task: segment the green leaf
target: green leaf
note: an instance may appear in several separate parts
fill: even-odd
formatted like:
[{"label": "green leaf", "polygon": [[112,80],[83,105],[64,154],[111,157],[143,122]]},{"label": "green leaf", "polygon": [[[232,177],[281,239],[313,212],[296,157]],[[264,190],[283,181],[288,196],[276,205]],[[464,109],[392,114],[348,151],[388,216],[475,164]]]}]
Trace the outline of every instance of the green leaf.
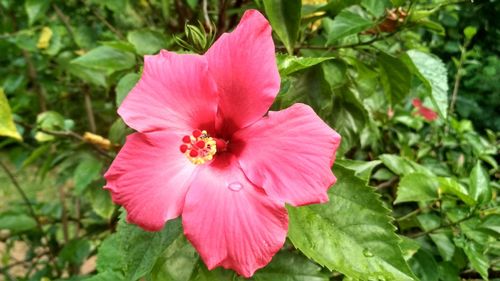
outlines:
[{"label": "green leaf", "polygon": [[439,198],[438,192],[438,188],[439,184],[438,179],[422,173],[411,173],[406,175],[400,180],[397,193],[397,197],[394,203],[409,202],[427,201],[434,200]]},{"label": "green leaf", "polygon": [[102,217],[106,219],[110,219],[115,209],[115,206],[108,191],[102,189],[102,186],[91,186],[88,193],[91,205],[95,213]]},{"label": "green leaf", "polygon": [[400,176],[404,176],[408,174],[416,172],[424,174],[428,176],[434,176],[434,174],[425,167],[420,165],[417,163],[406,158],[397,155],[389,154],[383,154],[379,156],[379,157],[383,164],[388,168],[394,173]]},{"label": "green leaf", "polygon": [[93,157],[87,157],[79,163],[74,173],[75,191],[77,195],[81,195],[85,190],[90,183],[97,179],[101,177],[101,171],[103,167],[102,163],[97,159]]},{"label": "green leaf", "polygon": [[495,214],[487,216],[479,226],[479,228],[486,229],[491,231],[500,235],[500,214]]},{"label": "green leaf", "polygon": [[394,226],[390,223],[389,210],[385,208],[373,189],[365,185],[364,181],[354,176],[354,172],[339,166],[335,166],[334,172],[338,179],[336,185],[329,190],[330,201],[325,204],[296,208],[288,207],[290,220],[288,235],[294,246],[314,261],[332,270],[336,270],[350,277],[365,280],[370,278],[401,281],[414,279],[413,275],[403,258],[399,245],[399,238],[394,232]]},{"label": "green leaf", "polygon": [[460,183],[453,179],[449,178],[440,177],[439,180],[439,186],[441,193],[450,194],[452,194],[458,197],[464,202],[468,205],[472,206],[476,204],[476,201],[468,194],[467,189],[460,184]]},{"label": "green leaf", "polygon": [[476,34],[477,32],[477,28],[473,26],[468,26],[464,29],[464,33],[466,40],[470,41]]},{"label": "green leaf", "polygon": [[136,30],[132,31],[127,34],[127,39],[135,48],[137,54],[142,55],[149,55],[154,54],[161,50],[161,49],[166,48],[167,41],[163,34],[158,32],[146,29],[142,29],[140,30]]},{"label": "green leaf", "polygon": [[293,54],[295,42],[296,42],[300,25],[301,13],[301,8],[302,4],[301,0],[263,0],[263,2],[267,16],[273,29],[284,44],[287,49],[289,54]]},{"label": "green leaf", "polygon": [[483,251],[480,251],[480,247],[474,242],[470,241],[469,242],[464,244],[463,247],[464,251],[470,262],[473,269],[477,271],[483,278],[484,280],[488,280],[488,274],[489,264],[488,257],[481,252]]},{"label": "green leaf", "polygon": [[83,263],[90,253],[91,248],[90,241],[85,239],[76,239],[68,242],[63,248],[59,254],[59,259],[63,262],[67,262],[73,265],[80,265]]},{"label": "green leaf", "polygon": [[43,16],[45,16],[47,10],[50,4],[50,0],[26,0],[24,4],[24,7],[28,16],[29,24],[30,25],[31,25],[38,19]]},{"label": "green leaf", "polygon": [[272,260],[271,263],[262,269],[256,272],[253,278],[256,281],[274,281],[278,280],[283,281],[297,281],[301,280],[308,281],[329,281],[329,276],[321,271],[322,268],[309,260],[305,257],[296,253],[282,251],[275,255]]},{"label": "green leaf", "polygon": [[110,271],[106,271],[90,277],[83,280],[86,281],[120,281],[124,280],[123,276],[118,272]]},{"label": "green leaf", "polygon": [[4,136],[13,138],[22,141],[22,137],[17,130],[13,120],[12,112],[7,99],[5,95],[4,90],[0,87],[0,136]]},{"label": "green leaf", "polygon": [[332,57],[300,57],[292,56],[284,54],[277,54],[277,62],[280,76],[287,76],[298,71],[308,68],[321,63],[328,60],[335,59]]},{"label": "green leaf", "polygon": [[132,68],[135,64],[135,58],[134,54],[129,52],[120,50],[112,47],[106,46],[101,46],[91,50],[87,53],[71,61],[72,64],[75,64],[89,68],[94,69],[107,71],[109,73],[116,71],[128,69]]},{"label": "green leaf", "polygon": [[382,16],[387,8],[391,7],[391,2],[388,0],[361,0],[361,5],[365,8],[375,16],[378,17]]},{"label": "green leaf", "polygon": [[21,232],[29,230],[35,228],[37,224],[33,217],[26,214],[10,212],[0,213],[0,229],[4,229],[9,230],[15,232]]},{"label": "green leaf", "polygon": [[368,182],[371,176],[372,172],[373,169],[377,166],[382,163],[380,160],[368,161],[363,161],[347,159],[339,159],[341,160],[336,160],[335,165],[340,165],[344,167],[345,168],[355,171],[355,176],[356,176],[362,179],[368,184]]},{"label": "green leaf", "polygon": [[110,270],[123,272],[124,280],[134,281],[148,274],[151,270],[164,251],[182,232],[181,221],[178,219],[169,221],[161,231],[157,232],[151,232],[145,231],[135,225],[129,224],[122,218],[118,227],[117,233],[105,240],[98,252],[97,265],[98,270],[102,272]]},{"label": "green leaf", "polygon": [[86,82],[90,83],[97,86],[107,87],[106,77],[106,73],[102,70],[99,70],[86,67],[81,65],[69,63],[66,67],[68,72],[73,75],[81,79]]},{"label": "green leaf", "polygon": [[140,79],[140,75],[135,73],[128,73],[120,79],[117,85],[115,90],[116,92],[116,106],[119,107],[124,99],[127,95],[137,83]]},{"label": "green leaf", "polygon": [[328,31],[329,29],[327,43],[330,44],[336,41],[349,35],[356,34],[366,29],[372,25],[371,21],[362,17],[362,16],[355,12],[348,9],[344,9],[334,18],[332,22],[328,23],[329,24]]},{"label": "green leaf", "polygon": [[399,59],[383,52],[380,52],[377,60],[380,67],[380,72],[381,82],[389,102],[392,104],[400,103],[410,92],[411,76],[410,72],[405,64]]},{"label": "green leaf", "polygon": [[434,105],[438,109],[438,113],[444,118],[447,118],[448,100],[448,90],[447,71],[443,62],[437,57],[431,54],[424,53],[416,50],[411,50],[407,51],[408,59],[406,59],[407,63],[414,74],[420,78],[426,87],[428,96],[430,97]]},{"label": "green leaf", "polygon": [[[54,111],[46,111],[37,115],[37,128],[48,131],[57,131],[64,130],[65,125],[65,121],[63,116],[59,113]],[[56,138],[52,135],[39,131],[35,135],[35,139],[40,142],[51,141]]]},{"label": "green leaf", "polygon": [[482,166],[480,161],[478,161],[475,166],[472,170],[470,174],[469,180],[470,184],[469,193],[472,198],[479,203],[485,204],[492,200],[492,191],[489,182],[489,175]]},{"label": "green leaf", "polygon": [[241,277],[237,277],[237,276],[233,271],[229,270],[225,270],[219,267],[212,270],[208,270],[204,263],[200,260],[194,270],[193,274],[189,280],[190,281],[241,281],[248,280]]},{"label": "green leaf", "polygon": [[199,261],[199,257],[196,251],[182,234],[165,250],[165,251],[161,258],[159,258],[147,280],[156,281],[189,281],[196,266]]},{"label": "green leaf", "polygon": [[438,271],[438,265],[436,261],[432,255],[425,249],[421,248],[410,260],[409,262],[413,271],[421,281],[438,281],[439,276]]}]

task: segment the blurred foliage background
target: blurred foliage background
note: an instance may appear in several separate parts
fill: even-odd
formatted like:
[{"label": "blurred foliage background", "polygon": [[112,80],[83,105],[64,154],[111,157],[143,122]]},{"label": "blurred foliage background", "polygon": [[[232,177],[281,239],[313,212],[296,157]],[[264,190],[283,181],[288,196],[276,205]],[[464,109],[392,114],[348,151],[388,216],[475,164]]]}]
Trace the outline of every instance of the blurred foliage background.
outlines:
[{"label": "blurred foliage background", "polygon": [[290,229],[288,242],[268,266],[256,273],[254,280],[443,280],[500,280],[500,210],[498,206],[499,172],[500,100],[500,29],[498,0],[455,1],[433,0],[348,0],[344,1],[214,0],[0,0],[0,272],[5,280],[228,280],[241,279],[231,271],[219,269],[208,271],[183,236],[179,219],[169,222],[163,231],[151,234],[125,222],[121,210],[113,204],[108,193],[102,190],[104,172],[131,131],[116,114],[117,107],[140,77],[144,55],[157,53],[160,49],[203,53],[219,35],[232,29],[246,9],[258,9],[266,15],[273,27],[282,86],[273,109],[285,108],[296,102],[305,102],[344,137],[334,170],[339,182],[329,192],[331,202],[318,206],[290,208]]}]

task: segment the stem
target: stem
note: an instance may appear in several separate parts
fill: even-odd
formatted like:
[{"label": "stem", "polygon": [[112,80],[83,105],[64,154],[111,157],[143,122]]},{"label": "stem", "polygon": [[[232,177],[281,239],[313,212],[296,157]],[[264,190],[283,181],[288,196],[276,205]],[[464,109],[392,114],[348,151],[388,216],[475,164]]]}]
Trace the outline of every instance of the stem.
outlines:
[{"label": "stem", "polygon": [[92,133],[95,133],[96,131],[96,127],[94,115],[92,107],[92,103],[90,93],[87,91],[86,90],[84,94],[85,106],[86,112],[89,124],[89,128]]},{"label": "stem", "polygon": [[42,234],[44,232],[42,226],[42,225],[36,214],[32,205],[26,194],[23,190],[11,171],[9,169],[4,163],[0,161],[0,165],[3,169],[18,192],[27,206],[30,214],[36,222],[37,226],[39,229]]},{"label": "stem", "polygon": [[455,76],[454,88],[453,89],[450,105],[448,112],[448,119],[453,113],[456,102],[460,85],[460,83],[462,75],[461,71],[465,60],[467,47],[468,43],[467,42],[463,45],[460,58],[459,63],[457,67],[457,72]]},{"label": "stem", "polygon": [[67,210],[65,202],[65,195],[64,188],[62,185],[59,189],[59,197],[61,205],[62,211],[61,218],[63,233],[64,240],[65,244],[67,244],[69,240],[68,227],[68,221]]},{"label": "stem", "polygon": [[470,219],[474,217],[472,212],[471,214],[466,217],[459,220],[455,222],[453,222],[443,225],[437,227],[421,232],[407,235],[408,237],[413,238],[414,238],[429,234],[436,231],[437,230],[449,227],[454,226]]},{"label": "stem", "polygon": [[93,14],[105,25],[115,34],[116,34],[118,38],[123,40],[125,38],[122,33],[107,21],[103,16],[99,14],[99,12],[92,8],[91,9]]},{"label": "stem", "polygon": [[72,41],[76,43],[76,42],[73,30],[71,26],[70,22],[68,18],[56,4],[52,4],[52,6],[56,13],[59,19],[62,21],[72,40]]}]

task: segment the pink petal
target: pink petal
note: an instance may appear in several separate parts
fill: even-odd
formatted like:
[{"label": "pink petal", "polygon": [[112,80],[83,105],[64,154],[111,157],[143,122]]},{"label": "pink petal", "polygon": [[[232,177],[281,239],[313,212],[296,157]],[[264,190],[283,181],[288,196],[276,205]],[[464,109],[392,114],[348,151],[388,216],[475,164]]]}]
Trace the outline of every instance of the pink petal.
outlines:
[{"label": "pink petal", "polygon": [[141,132],[145,132],[162,129],[180,130],[204,129],[210,132],[213,131],[214,121],[217,108],[217,100],[216,85],[208,73],[208,67],[205,57],[197,55],[185,54],[179,54],[163,51],[159,55],[145,56],[145,64],[143,74],[139,82],[127,96],[118,110],[119,114],[129,126]]},{"label": "pink petal", "polygon": [[261,190],[248,181],[232,155],[227,153],[221,155],[210,165],[202,166],[196,176],[187,195],[182,217],[185,235],[200,254],[209,269],[219,266],[233,269],[241,275],[248,277],[252,276],[255,271],[269,263],[272,257],[283,245],[286,237],[288,222],[288,216],[283,204],[279,204],[271,199]]},{"label": "pink petal", "polygon": [[127,220],[140,226],[148,231],[156,231],[161,229],[166,221],[178,217],[182,212],[185,196],[192,176],[196,166],[190,163],[188,159],[180,152],[177,144],[181,142],[181,137],[165,131],[157,131],[144,134],[136,133],[129,135],[125,144],[105,175],[107,182],[105,188],[111,191],[113,201],[118,204],[123,205],[127,211]]},{"label": "pink petal", "polygon": [[284,201],[296,206],[301,205],[324,202],[328,201],[327,190],[337,180],[330,169],[335,159],[335,153],[340,143],[341,137],[320,119],[309,106],[302,104],[295,104],[289,108],[278,112],[270,112],[268,116],[250,126],[235,133],[233,140],[233,145],[240,164],[246,176],[255,184],[263,187],[268,195],[276,199]]},{"label": "pink petal", "polygon": [[247,10],[243,16],[239,24],[233,32],[223,34],[206,53],[210,71],[218,86],[219,92],[219,125],[223,124],[224,128],[218,128],[228,136],[237,129],[251,124],[261,118],[267,111],[273,102],[280,88],[280,80],[275,57],[275,49],[271,34],[271,27],[262,14],[255,10]]}]

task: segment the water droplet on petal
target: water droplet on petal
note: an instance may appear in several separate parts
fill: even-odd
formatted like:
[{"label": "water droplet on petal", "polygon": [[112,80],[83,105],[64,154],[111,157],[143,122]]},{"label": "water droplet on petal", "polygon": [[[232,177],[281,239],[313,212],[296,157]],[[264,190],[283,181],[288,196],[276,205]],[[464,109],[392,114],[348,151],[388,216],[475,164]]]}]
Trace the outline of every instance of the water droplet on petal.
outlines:
[{"label": "water droplet on petal", "polygon": [[242,189],[243,187],[243,185],[239,182],[233,182],[227,185],[229,186],[227,186],[230,190],[234,191],[238,191]]},{"label": "water droplet on petal", "polygon": [[374,255],[372,252],[367,249],[364,249],[363,251],[363,255],[366,257],[373,257]]}]

